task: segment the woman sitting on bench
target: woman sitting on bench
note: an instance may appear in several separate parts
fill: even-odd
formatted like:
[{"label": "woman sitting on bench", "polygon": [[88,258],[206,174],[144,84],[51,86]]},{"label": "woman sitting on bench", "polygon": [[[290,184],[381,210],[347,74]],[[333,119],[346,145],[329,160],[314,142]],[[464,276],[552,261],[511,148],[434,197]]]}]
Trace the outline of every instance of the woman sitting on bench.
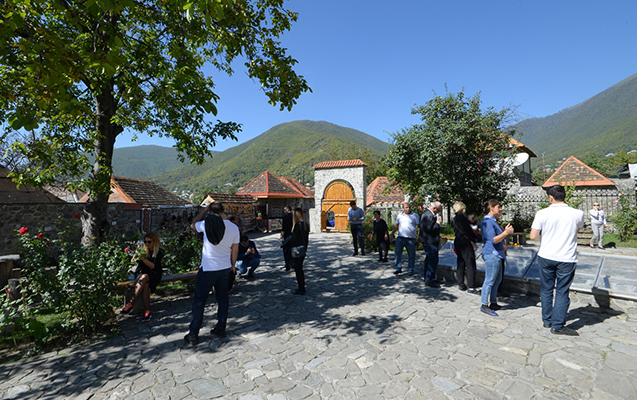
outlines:
[{"label": "woman sitting on bench", "polygon": [[139,247],[131,262],[137,261],[138,266],[135,274],[137,278],[134,295],[121,311],[121,314],[128,314],[133,311],[135,301],[141,294],[145,310],[143,320],[145,322],[149,321],[152,315],[150,308],[150,293],[154,292],[162,277],[162,266],[161,261],[165,254],[165,250],[160,247],[161,243],[157,234],[153,232],[148,232],[144,237],[144,245]]}]

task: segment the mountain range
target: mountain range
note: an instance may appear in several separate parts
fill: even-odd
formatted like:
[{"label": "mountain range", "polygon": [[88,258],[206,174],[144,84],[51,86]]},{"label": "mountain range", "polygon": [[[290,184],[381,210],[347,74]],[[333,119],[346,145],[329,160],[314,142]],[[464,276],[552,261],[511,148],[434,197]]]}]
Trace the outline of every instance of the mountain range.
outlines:
[{"label": "mountain range", "polygon": [[[202,165],[181,164],[176,160],[176,149],[156,146],[140,146],[115,149],[113,161],[115,175],[149,179],[171,190],[186,190],[192,192],[206,191],[231,185],[241,187],[267,169],[274,174],[295,178],[304,183],[313,183],[313,165],[326,160],[356,158],[377,160],[389,150],[389,144],[362,132],[323,121],[302,120],[277,125],[260,135],[225,151],[216,153]],[[573,155],[581,159],[590,154],[601,156],[622,150],[629,151],[637,148],[637,73],[583,102],[546,117],[526,119],[511,127],[522,133],[521,141],[539,156],[533,164],[535,169],[543,162],[540,154],[544,153],[545,163],[550,164]]]},{"label": "mountain range", "polygon": [[203,190],[212,190],[230,183],[236,187],[244,186],[261,173],[267,170],[276,175],[294,178],[304,183],[313,183],[313,166],[319,163],[336,157],[361,158],[379,158],[388,151],[389,144],[362,132],[323,121],[310,121],[305,120],[286,123],[275,126],[262,134],[237,146],[216,154],[202,165],[186,165],[152,176],[153,181],[171,190],[179,191],[184,190],[195,192]]},{"label": "mountain range", "polygon": [[615,153],[622,150],[629,151],[637,148],[637,73],[583,102],[546,117],[526,119],[511,127],[522,133],[521,141],[538,155],[539,160],[534,165],[541,165],[541,153],[545,152],[545,160],[547,164],[566,158],[572,155],[579,158],[592,154],[599,156],[603,156],[609,153]]}]

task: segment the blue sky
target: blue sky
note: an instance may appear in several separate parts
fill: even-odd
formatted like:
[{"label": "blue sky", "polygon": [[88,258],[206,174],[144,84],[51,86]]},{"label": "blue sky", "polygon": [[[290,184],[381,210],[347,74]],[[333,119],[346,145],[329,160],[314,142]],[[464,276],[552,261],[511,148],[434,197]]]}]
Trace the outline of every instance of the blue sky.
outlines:
[{"label": "blue sky", "polygon": [[[414,105],[423,105],[436,94],[445,94],[445,84],[451,93],[464,89],[468,96],[480,91],[484,107],[500,108],[515,106],[521,118],[544,117],[579,103],[637,72],[637,1],[457,1],[291,0],[286,8],[299,12],[299,21],[280,39],[290,54],[299,61],[295,70],[307,79],[313,91],[302,96],[292,111],[280,111],[269,104],[258,83],[248,78],[240,63],[231,78],[211,70],[220,97],[216,119],[241,123],[244,130],[238,134],[239,141],[219,142],[215,150],[221,151],[257,136],[277,124],[302,119],[326,121],[362,131],[385,141],[390,141],[390,134],[420,121],[410,113]],[[141,136],[131,143],[131,133],[124,133],[117,139],[116,148],[147,144],[173,146],[172,140]]]}]

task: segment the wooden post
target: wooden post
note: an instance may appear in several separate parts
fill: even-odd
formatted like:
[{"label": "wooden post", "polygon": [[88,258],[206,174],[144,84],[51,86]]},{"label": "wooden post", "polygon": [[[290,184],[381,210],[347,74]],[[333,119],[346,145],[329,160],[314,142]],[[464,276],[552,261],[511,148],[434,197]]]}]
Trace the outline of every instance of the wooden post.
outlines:
[{"label": "wooden post", "polygon": [[0,289],[8,285],[9,279],[13,278],[13,262],[19,260],[19,255],[9,255],[0,257]]}]

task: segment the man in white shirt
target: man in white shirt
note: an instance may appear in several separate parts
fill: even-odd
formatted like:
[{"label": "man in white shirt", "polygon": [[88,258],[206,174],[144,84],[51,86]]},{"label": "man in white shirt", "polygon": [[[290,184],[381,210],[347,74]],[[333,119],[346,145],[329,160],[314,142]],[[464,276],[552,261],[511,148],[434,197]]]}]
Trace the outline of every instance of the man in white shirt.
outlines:
[{"label": "man in white shirt", "polygon": [[213,202],[194,219],[191,226],[196,232],[202,232],[204,236],[201,265],[197,275],[192,308],[192,314],[189,332],[184,339],[189,344],[197,344],[199,331],[202,327],[204,308],[210,291],[213,287],[218,306],[217,316],[218,320],[215,328],[211,330],[211,334],[221,337],[226,336],[226,322],[228,317],[229,301],[228,291],[230,274],[235,274],[235,264],[237,260],[240,237],[239,229],[235,224],[224,219],[224,209],[221,203]]},{"label": "man in white shirt", "polygon": [[402,205],[403,212],[398,215],[394,226],[392,232],[398,231],[395,243],[395,270],[394,274],[397,275],[402,272],[402,254],[404,249],[407,248],[408,258],[408,273],[410,276],[414,274],[415,264],[416,243],[418,238],[418,229],[420,218],[418,214],[411,211],[411,204],[405,201]]},{"label": "man in white shirt", "polygon": [[547,190],[550,206],[545,209],[538,211],[532,224],[530,235],[531,240],[541,239],[538,255],[538,261],[540,269],[540,283],[543,326],[551,328],[551,332],[555,334],[578,336],[577,331],[564,326],[568,309],[570,304],[569,289],[574,277],[577,263],[577,233],[583,226],[583,211],[572,208],[565,203],[565,189],[559,185],[554,185]]}]

